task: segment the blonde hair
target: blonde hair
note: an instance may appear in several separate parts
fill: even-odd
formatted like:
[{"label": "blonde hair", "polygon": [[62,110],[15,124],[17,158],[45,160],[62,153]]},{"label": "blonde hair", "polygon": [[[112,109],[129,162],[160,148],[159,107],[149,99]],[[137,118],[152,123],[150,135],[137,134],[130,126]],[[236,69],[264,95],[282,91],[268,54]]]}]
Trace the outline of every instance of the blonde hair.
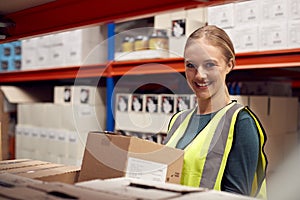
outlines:
[{"label": "blonde hair", "polygon": [[233,44],[230,38],[224,30],[214,25],[206,25],[196,30],[189,36],[185,46],[185,49],[191,42],[195,42],[192,40],[195,40],[203,38],[213,46],[219,48],[224,56],[226,62],[229,63],[232,59],[235,66],[235,52]]}]

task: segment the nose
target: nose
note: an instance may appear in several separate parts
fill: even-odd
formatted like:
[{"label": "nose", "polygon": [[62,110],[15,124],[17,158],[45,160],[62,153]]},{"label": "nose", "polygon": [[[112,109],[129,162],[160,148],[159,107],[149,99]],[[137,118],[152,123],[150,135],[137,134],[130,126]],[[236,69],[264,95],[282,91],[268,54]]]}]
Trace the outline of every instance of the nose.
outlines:
[{"label": "nose", "polygon": [[195,73],[196,78],[200,79],[204,79],[207,78],[207,74],[206,70],[202,69],[204,68],[200,66],[198,68],[197,67],[195,71],[196,75]]}]

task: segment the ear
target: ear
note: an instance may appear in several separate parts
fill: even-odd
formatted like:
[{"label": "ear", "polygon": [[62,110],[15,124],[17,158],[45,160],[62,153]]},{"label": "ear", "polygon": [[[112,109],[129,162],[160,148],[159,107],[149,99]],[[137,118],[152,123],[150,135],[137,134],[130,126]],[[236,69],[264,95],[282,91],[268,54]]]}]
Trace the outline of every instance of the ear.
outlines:
[{"label": "ear", "polygon": [[234,60],[231,58],[226,67],[226,74],[227,74],[234,68],[235,64]]}]

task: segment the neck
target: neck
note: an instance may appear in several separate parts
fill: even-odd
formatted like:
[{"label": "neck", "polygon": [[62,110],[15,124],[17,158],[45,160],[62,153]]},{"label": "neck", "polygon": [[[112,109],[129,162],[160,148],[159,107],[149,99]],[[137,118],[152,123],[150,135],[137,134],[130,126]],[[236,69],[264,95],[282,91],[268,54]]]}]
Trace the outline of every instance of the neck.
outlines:
[{"label": "neck", "polygon": [[231,102],[228,90],[226,87],[226,91],[220,95],[215,95],[208,99],[199,99],[197,100],[198,106],[197,114],[207,114],[215,112],[223,108]]}]

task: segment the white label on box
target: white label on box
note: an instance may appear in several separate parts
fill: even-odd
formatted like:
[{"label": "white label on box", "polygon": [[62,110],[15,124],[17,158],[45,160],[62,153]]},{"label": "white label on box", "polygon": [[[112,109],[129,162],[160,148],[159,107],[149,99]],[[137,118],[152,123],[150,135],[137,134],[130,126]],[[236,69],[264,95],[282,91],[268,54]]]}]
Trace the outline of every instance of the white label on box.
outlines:
[{"label": "white label on box", "polygon": [[155,162],[140,159],[136,158],[129,157],[128,159],[127,166],[127,170],[125,176],[126,177],[130,178],[134,178],[146,180],[155,181],[165,182],[166,178],[167,170],[167,166],[168,165]]},{"label": "white label on box", "polygon": [[79,107],[79,117],[89,117],[93,115],[94,114],[93,111],[93,107],[87,105],[85,106],[83,105]]}]

